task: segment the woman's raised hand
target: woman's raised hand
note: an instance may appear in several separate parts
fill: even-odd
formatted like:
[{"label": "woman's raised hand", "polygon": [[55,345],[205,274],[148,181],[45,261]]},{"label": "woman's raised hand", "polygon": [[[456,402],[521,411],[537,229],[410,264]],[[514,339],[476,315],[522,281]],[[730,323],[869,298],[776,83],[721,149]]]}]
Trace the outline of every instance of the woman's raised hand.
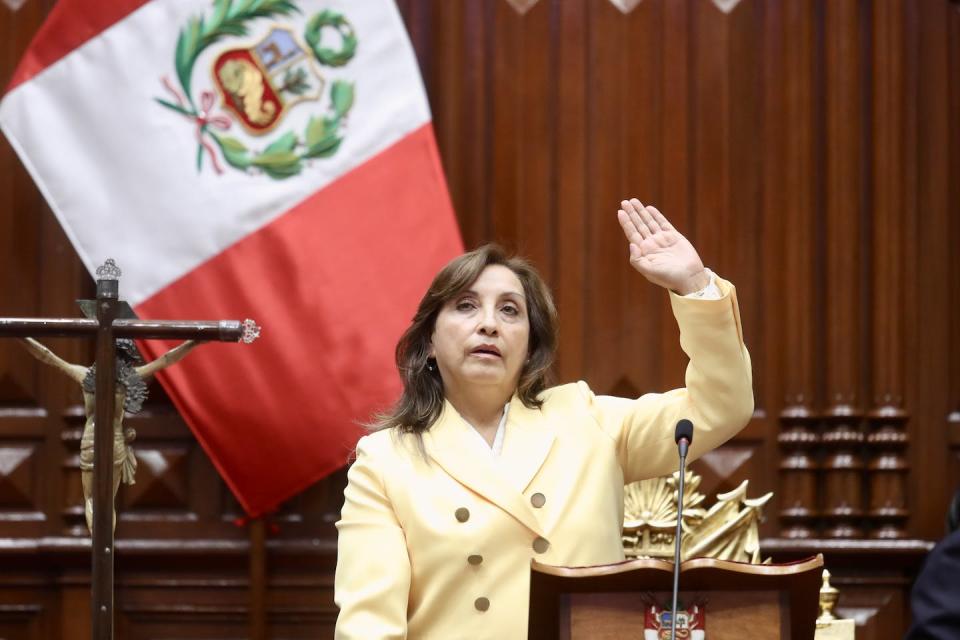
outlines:
[{"label": "woman's raised hand", "polygon": [[704,288],[709,284],[710,279],[697,252],[690,242],[670,224],[668,220],[653,206],[645,206],[636,198],[622,201],[617,218],[629,243],[630,264],[652,283],[672,290],[681,295],[689,294]]}]

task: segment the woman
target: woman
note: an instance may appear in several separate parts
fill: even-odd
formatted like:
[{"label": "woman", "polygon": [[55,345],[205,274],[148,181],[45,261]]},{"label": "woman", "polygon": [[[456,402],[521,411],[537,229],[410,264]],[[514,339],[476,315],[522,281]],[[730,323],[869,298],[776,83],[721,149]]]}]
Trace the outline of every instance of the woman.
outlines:
[{"label": "woman", "polygon": [[673,432],[679,418],[691,418],[697,430],[690,452],[691,460],[726,441],[746,424],[753,411],[750,362],[743,340],[733,286],[708,273],[692,245],[656,210],[635,200],[623,201],[617,216],[629,243],[630,264],[650,281],[668,289],[681,332],[681,346],[690,358],[684,389],[630,399],[597,396],[582,382],[546,389],[545,378],[556,344],[554,307],[545,285],[529,265],[488,245],[454,260],[437,275],[396,351],[405,391],[392,413],[380,419],[380,430],[361,439],[349,477],[339,529],[335,600],[341,609],[336,631],[337,638],[475,638],[510,639],[526,637],[530,559],[553,565],[580,566],[622,561],[623,484],[672,472],[677,464]]}]

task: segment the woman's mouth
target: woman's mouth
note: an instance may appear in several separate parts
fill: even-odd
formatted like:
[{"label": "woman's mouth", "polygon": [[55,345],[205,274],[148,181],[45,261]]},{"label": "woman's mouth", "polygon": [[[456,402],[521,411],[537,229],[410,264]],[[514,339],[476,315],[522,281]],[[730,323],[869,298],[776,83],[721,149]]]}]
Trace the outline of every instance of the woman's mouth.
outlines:
[{"label": "woman's mouth", "polygon": [[480,345],[470,351],[470,355],[482,358],[501,358],[502,356],[498,348],[493,345]]}]

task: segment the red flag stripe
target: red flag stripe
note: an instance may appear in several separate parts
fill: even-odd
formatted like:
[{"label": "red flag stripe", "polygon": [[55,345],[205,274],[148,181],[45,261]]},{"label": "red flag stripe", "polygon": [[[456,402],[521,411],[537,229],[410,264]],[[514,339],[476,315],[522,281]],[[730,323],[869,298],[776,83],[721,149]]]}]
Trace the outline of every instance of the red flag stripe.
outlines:
[{"label": "red flag stripe", "polygon": [[45,22],[35,36],[13,75],[7,91],[11,90],[33,77],[74,50],[149,2],[151,0],[60,0],[54,6]]},{"label": "red flag stripe", "polygon": [[[263,327],[263,337],[252,345],[204,345],[159,377],[177,408],[248,513],[256,517],[346,463],[362,428],[357,424],[396,399],[400,386],[393,362],[393,348],[433,276],[462,246],[444,181],[431,125],[424,126],[258,231],[240,241],[137,307],[143,318],[255,318]],[[173,345],[159,342],[145,344],[147,355],[153,359]]]}]

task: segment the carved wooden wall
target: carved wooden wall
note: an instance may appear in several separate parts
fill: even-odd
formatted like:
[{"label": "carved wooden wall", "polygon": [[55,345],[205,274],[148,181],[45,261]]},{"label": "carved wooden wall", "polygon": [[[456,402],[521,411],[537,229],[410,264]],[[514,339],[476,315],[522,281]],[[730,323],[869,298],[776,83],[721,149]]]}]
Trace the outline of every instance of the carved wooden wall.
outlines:
[{"label": "carved wooden wall", "polygon": [[[899,637],[909,614],[906,590],[929,541],[942,535],[946,502],[960,483],[960,256],[960,124],[960,5],[949,0],[398,0],[421,64],[452,196],[468,247],[494,239],[531,257],[554,288],[562,318],[558,380],[586,379],[599,391],[625,395],[682,384],[684,361],[665,296],[630,270],[614,216],[619,198],[634,195],[661,208],[694,242],[710,267],[737,284],[755,374],[756,414],[744,433],[698,463],[704,494],[729,489],[749,477],[753,493],[776,491],[763,531],[769,552],[782,559],[822,549],[843,593],[840,612],[857,617],[864,638]],[[156,386],[146,411],[134,419],[140,464],[136,485],[124,491],[118,531],[118,637],[243,637],[246,611],[246,530],[233,524],[240,511],[190,433]],[[8,341],[0,344],[0,638],[86,638],[89,545],[83,533],[77,453],[82,415],[79,390]],[[0,145],[0,316],[76,315],[74,299],[91,295],[90,279],[5,139]],[[280,530],[271,535],[269,608],[272,637],[328,637],[335,615],[331,593],[337,515],[343,483],[342,472],[294,499],[273,518]],[[0,0],[0,84],[5,82],[54,0]],[[75,363],[91,360],[92,350],[73,341],[50,341],[55,350]]]}]

